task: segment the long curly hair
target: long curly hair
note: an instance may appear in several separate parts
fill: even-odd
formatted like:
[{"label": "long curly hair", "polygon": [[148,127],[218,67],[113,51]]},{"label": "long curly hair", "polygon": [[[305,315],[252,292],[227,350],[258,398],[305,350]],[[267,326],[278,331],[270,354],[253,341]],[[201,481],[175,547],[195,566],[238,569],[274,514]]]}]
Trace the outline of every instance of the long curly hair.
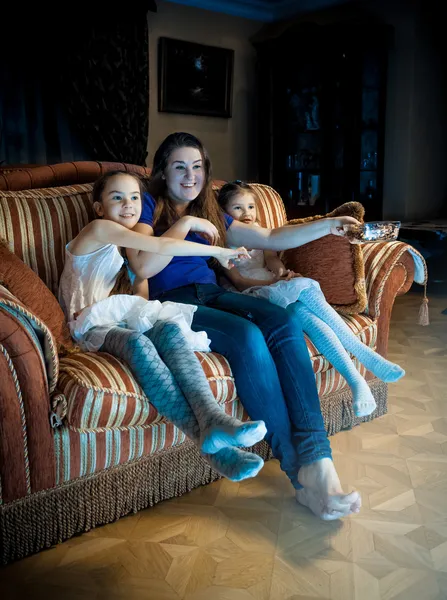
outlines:
[{"label": "long curly hair", "polygon": [[[142,179],[138,175],[125,171],[113,170],[105,173],[98,178],[93,185],[92,194],[93,202],[102,203],[102,195],[108,180],[117,175],[127,175],[133,178],[138,184],[141,197],[142,197],[145,190]],[[119,248],[119,251],[123,258],[124,262],[117,275],[115,283],[109,295],[126,294],[133,295],[133,286],[130,280],[128,270],[128,261],[125,248]]]},{"label": "long curly hair", "polygon": [[180,148],[197,148],[201,155],[205,175],[203,187],[196,199],[190,202],[187,208],[186,214],[206,219],[215,225],[219,233],[219,245],[224,245],[226,238],[224,215],[217,202],[215,194],[212,188],[212,174],[211,163],[208,153],[200,140],[190,133],[176,132],[167,136],[161,144],[154,155],[153,166],[150,179],[147,184],[148,191],[154,197],[156,204],[154,215],[154,230],[164,231],[174,224],[178,219],[178,215],[175,209],[175,205],[169,197],[166,182],[163,176],[168,164],[169,159],[173,151]]}]

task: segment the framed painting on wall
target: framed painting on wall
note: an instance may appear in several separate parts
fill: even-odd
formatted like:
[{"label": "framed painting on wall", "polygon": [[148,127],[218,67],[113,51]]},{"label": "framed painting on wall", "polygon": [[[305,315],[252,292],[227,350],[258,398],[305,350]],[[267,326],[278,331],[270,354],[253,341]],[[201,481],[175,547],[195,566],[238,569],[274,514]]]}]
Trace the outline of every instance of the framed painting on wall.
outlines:
[{"label": "framed painting on wall", "polygon": [[227,118],[232,117],[232,90],[234,55],[233,50],[163,37],[162,36],[159,40],[158,53],[158,111],[163,112],[179,113]]}]

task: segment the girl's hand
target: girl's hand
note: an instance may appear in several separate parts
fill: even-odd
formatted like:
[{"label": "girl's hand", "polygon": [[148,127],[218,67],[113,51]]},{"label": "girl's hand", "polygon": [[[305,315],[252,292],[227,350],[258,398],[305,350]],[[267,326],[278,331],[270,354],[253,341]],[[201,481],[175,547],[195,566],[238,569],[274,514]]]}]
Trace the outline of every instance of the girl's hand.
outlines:
[{"label": "girl's hand", "polygon": [[346,231],[344,230],[344,226],[350,226],[350,228],[354,229],[362,224],[356,219],[352,217],[346,216],[342,216],[340,217],[336,217],[328,218],[328,221],[330,221],[330,233],[337,236],[346,237]]},{"label": "girl's hand", "polygon": [[217,228],[209,221],[206,219],[193,216],[187,216],[188,222],[190,225],[190,231],[202,234],[202,235],[208,239],[213,246],[218,242],[219,234]]},{"label": "girl's hand", "polygon": [[88,307],[92,305],[87,305],[78,311],[73,314],[73,319],[76,320],[86,308],[90,308]]},{"label": "girl's hand", "polygon": [[292,279],[297,277],[301,277],[301,275],[300,274],[293,272],[295,271],[285,269],[285,273],[279,277],[275,275],[275,277],[274,282],[283,281],[288,281]]},{"label": "girl's hand", "polygon": [[227,269],[230,269],[234,267],[233,261],[240,259],[251,259],[251,258],[248,252],[244,247],[242,247],[235,249],[221,248],[221,253],[215,257],[223,267]]},{"label": "girl's hand", "polygon": [[289,271],[284,265],[280,264],[274,264],[269,270],[271,271],[278,280],[284,278],[288,275]]},{"label": "girl's hand", "polygon": [[298,273],[293,272],[295,271],[289,270],[283,278],[282,276],[282,279],[287,281],[292,279],[295,278],[300,277],[302,276]]},{"label": "girl's hand", "polygon": [[287,275],[289,271],[279,257],[277,252],[272,251],[268,250],[264,250],[265,266],[271,271],[275,278],[279,280]]}]

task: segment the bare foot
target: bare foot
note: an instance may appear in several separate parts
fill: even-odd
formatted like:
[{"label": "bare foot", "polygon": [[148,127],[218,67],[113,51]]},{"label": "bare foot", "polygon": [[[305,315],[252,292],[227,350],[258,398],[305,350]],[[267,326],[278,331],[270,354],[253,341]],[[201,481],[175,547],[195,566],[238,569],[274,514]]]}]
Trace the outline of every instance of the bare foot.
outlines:
[{"label": "bare foot", "polygon": [[359,493],[355,491],[348,494],[344,494],[334,465],[331,459],[325,458],[308,465],[301,467],[298,474],[298,481],[304,488],[296,491],[296,498],[299,503],[307,507],[316,515],[324,520],[335,520],[359,512],[361,505],[361,498]]}]

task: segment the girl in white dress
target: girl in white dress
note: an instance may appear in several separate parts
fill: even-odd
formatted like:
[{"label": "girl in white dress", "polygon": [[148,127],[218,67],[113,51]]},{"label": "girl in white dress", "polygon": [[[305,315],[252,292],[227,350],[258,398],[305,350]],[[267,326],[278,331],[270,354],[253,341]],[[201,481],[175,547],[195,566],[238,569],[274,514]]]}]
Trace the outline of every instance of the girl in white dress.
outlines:
[{"label": "girl in white dress", "polygon": [[[242,258],[237,261],[237,268],[227,270],[225,274],[239,292],[263,298],[288,310],[299,314],[304,331],[312,342],[346,380],[353,393],[353,408],[356,415],[360,417],[369,415],[376,409],[376,403],[368,385],[355,367],[349,355],[353,355],[370,371],[377,377],[386,382],[394,382],[401,378],[405,373],[401,367],[387,360],[360,341],[349,328],[340,316],[326,301],[318,282],[300,275],[286,268],[275,251],[259,250],[249,250],[250,259]],[[224,185],[219,192],[218,201],[222,209],[234,218],[248,225],[257,226],[256,194],[249,184],[238,180]]]},{"label": "girl in white dress", "polygon": [[[171,421],[198,445],[202,454],[216,471],[235,481],[255,476],[263,466],[262,458],[254,454],[242,451],[239,447],[249,447],[263,439],[267,431],[263,421],[242,422],[226,414],[217,404],[194,350],[209,350],[209,340],[204,332],[193,333],[190,327],[196,307],[170,302],[148,301],[149,292],[147,280],[136,279],[131,283],[126,261],[119,249],[128,248],[169,256],[213,256],[227,269],[231,260],[248,254],[244,248],[233,250],[166,237],[151,237],[132,231],[140,217],[142,208],[142,181],[133,174],[114,171],[105,174],[95,184],[93,190],[94,208],[99,218],[89,223],[66,247],[65,263],[59,286],[59,299],[68,321],[73,338],[85,350],[107,352],[123,360],[128,364],[148,398],[160,413]],[[203,219],[189,218],[187,222],[190,229],[215,238],[217,233],[213,225]]]}]

